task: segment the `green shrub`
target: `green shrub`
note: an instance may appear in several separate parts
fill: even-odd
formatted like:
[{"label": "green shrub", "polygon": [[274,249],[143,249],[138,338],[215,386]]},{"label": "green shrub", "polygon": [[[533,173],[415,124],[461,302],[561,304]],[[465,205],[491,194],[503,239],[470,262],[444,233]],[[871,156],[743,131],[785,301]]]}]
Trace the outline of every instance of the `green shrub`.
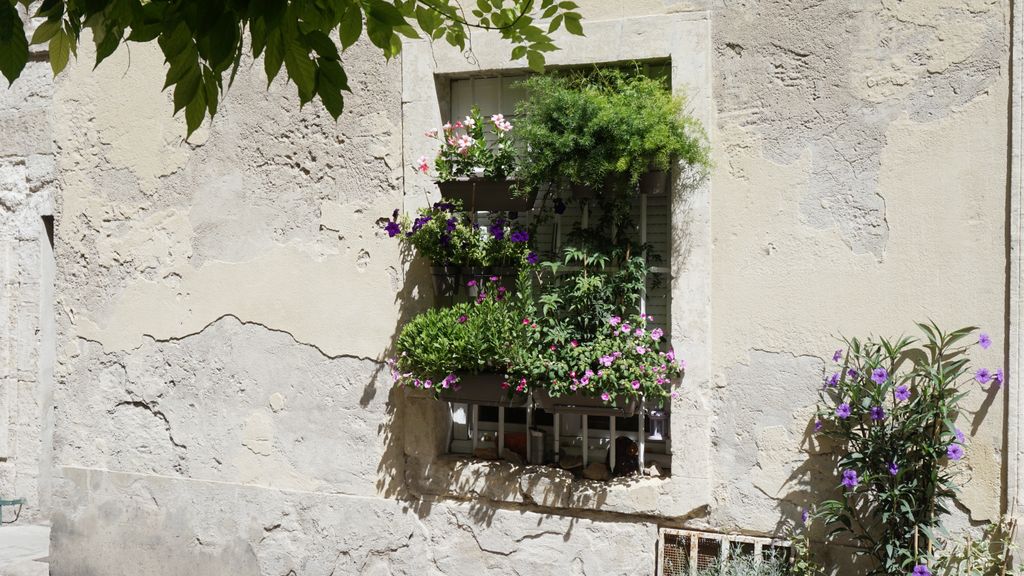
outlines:
[{"label": "green shrub", "polygon": [[589,74],[551,75],[534,76],[522,83],[529,95],[518,107],[518,138],[522,151],[518,174],[524,185],[536,187],[547,185],[563,190],[576,185],[599,190],[610,184],[614,188],[630,189],[636,185],[642,175],[652,169],[665,170],[676,160],[702,170],[709,166],[709,154],[703,129],[698,120],[684,113],[685,100],[681,97],[673,96],[661,80],[614,70],[598,70]]}]

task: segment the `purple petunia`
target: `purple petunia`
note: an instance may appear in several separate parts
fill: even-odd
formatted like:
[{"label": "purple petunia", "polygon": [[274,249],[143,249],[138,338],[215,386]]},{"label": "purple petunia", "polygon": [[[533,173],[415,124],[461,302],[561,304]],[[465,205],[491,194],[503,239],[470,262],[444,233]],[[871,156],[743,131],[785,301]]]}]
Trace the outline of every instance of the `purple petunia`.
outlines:
[{"label": "purple petunia", "polygon": [[992,375],[988,368],[979,368],[976,372],[975,376],[975,380],[984,385],[989,383],[992,379]]},{"label": "purple petunia", "polygon": [[842,485],[848,488],[855,488],[859,484],[859,480],[858,476],[857,471],[848,469],[843,472]]},{"label": "purple petunia", "polygon": [[537,253],[533,251],[528,253],[526,259],[527,263],[531,265],[536,265],[539,261],[539,257]]},{"label": "purple petunia", "polygon": [[978,342],[982,349],[987,349],[991,346],[992,342],[990,336],[986,333],[981,333],[979,336],[979,340]]},{"label": "purple petunia", "polygon": [[450,374],[442,380],[442,387],[446,389],[450,388],[453,385],[458,381],[458,377],[454,374]]},{"label": "purple petunia", "polygon": [[959,444],[954,443],[947,446],[947,456],[950,460],[955,461],[962,459],[964,455],[964,451],[963,447]]},{"label": "purple petunia", "polygon": [[401,233],[401,227],[397,222],[391,221],[385,225],[385,230],[388,234],[388,236],[392,238]]},{"label": "purple petunia", "polygon": [[488,229],[490,233],[495,240],[499,241],[503,240],[505,236],[504,225],[504,221],[500,219],[494,222]]},{"label": "purple petunia", "polygon": [[843,402],[836,408],[835,413],[840,419],[845,419],[847,418],[852,414],[850,404]]},{"label": "purple petunia", "polygon": [[875,421],[879,421],[884,420],[886,414],[884,409],[880,406],[875,406],[870,409],[870,413],[871,419]]},{"label": "purple petunia", "polygon": [[526,243],[529,239],[529,233],[526,231],[516,231],[511,234],[510,238],[511,242],[516,243]]},{"label": "purple petunia", "polygon": [[838,362],[842,357],[843,350],[841,349],[837,349],[834,353],[832,358],[834,362]]},{"label": "purple petunia", "polygon": [[458,317],[457,322],[460,324],[464,324],[468,319],[468,317],[464,314],[463,314]]},{"label": "purple petunia", "polygon": [[888,379],[888,375],[887,371],[883,368],[877,368],[872,371],[871,376],[872,381],[878,384],[882,384]]},{"label": "purple petunia", "polygon": [[894,395],[896,400],[902,402],[906,401],[910,398],[911,394],[909,387],[905,385],[901,385],[895,389]]},{"label": "purple petunia", "polygon": [[453,217],[446,220],[446,231],[450,233],[456,230],[457,219]]},{"label": "purple petunia", "polygon": [[888,470],[890,474],[890,475],[894,476],[898,475],[899,471],[899,467],[896,462],[891,462],[889,465]]},{"label": "purple petunia", "polygon": [[931,573],[927,566],[923,564],[919,564],[914,567],[911,576],[931,576]]}]

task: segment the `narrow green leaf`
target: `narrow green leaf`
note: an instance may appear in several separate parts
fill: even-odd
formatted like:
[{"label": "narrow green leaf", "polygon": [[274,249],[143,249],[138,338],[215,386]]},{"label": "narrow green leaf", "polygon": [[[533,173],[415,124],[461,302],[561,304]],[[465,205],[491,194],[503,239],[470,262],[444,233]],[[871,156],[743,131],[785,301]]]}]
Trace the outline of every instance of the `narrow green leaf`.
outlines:
[{"label": "narrow green leaf", "polygon": [[565,16],[565,26],[567,31],[574,35],[580,36],[584,36],[584,34],[579,15],[574,13],[567,13]]},{"label": "narrow green leaf", "polygon": [[28,40],[25,34],[22,21],[15,7],[9,2],[0,2],[0,71],[11,84],[20,74],[28,59]]},{"label": "narrow green leaf", "polygon": [[522,58],[526,55],[527,51],[527,47],[523,46],[517,46],[512,50],[511,57],[512,60],[518,60]]},{"label": "narrow green leaf", "polygon": [[206,102],[205,91],[201,90],[197,90],[195,96],[188,104],[185,109],[185,113],[187,129],[187,136],[191,136],[202,123],[207,109]]},{"label": "narrow green leaf", "polygon": [[273,30],[268,33],[264,57],[264,66],[269,87],[278,74],[284,61],[284,45],[280,30]]},{"label": "narrow green leaf", "polygon": [[559,14],[553,18],[550,23],[548,29],[548,33],[552,33],[556,31],[560,27],[562,23],[564,18],[564,14]]},{"label": "narrow green leaf", "polygon": [[173,99],[174,103],[174,112],[175,114],[192,102],[200,88],[201,76],[198,69],[194,68],[187,73],[175,86]]},{"label": "narrow green leaf", "polygon": [[68,63],[70,55],[71,39],[62,29],[57,34],[52,37],[49,43],[49,55],[52,72],[55,76],[65,69]]},{"label": "narrow green leaf", "polygon": [[311,101],[316,91],[316,66],[310,57],[308,48],[297,39],[291,39],[285,47],[284,60],[286,69],[290,78],[297,86],[301,105]]},{"label": "narrow green leaf", "polygon": [[363,17],[361,9],[357,3],[351,3],[343,14],[338,28],[340,40],[342,44],[343,49],[346,49],[355,43],[360,37],[363,27]]},{"label": "narrow green leaf", "polygon": [[48,20],[37,27],[33,35],[30,43],[34,45],[44,43],[50,40],[63,28],[60,20]]}]

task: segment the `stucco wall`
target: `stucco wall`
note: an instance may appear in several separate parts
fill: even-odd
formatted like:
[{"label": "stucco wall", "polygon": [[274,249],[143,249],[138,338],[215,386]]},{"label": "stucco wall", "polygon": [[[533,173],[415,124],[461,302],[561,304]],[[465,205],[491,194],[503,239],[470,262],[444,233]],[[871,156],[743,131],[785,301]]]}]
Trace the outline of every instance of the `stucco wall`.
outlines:
[{"label": "stucco wall", "polygon": [[[185,143],[183,119],[171,119],[169,96],[160,93],[162,58],[153,48],[132,45],[92,72],[88,50],[57,82],[49,110],[60,190],[57,234],[59,357],[55,456],[60,478],[53,534],[55,574],[177,574],[184,564],[209,574],[447,573],[540,574],[537,562],[553,560],[586,574],[653,573],[656,524],[768,533],[810,501],[806,459],[808,421],[833,335],[910,332],[914,320],[932,318],[944,325],[979,324],[998,339],[1005,333],[1006,189],[1009,11],[1007,1],[747,1],[712,3],[698,1],[580,2],[596,29],[615,29],[620,19],[665,15],[703,24],[706,75],[707,119],[717,166],[707,188],[706,244],[674,261],[688,280],[673,287],[676,303],[708,281],[694,313],[708,321],[708,334],[675,328],[680,348],[693,351],[683,405],[694,417],[674,424],[679,441],[705,447],[709,457],[690,459],[694,479],[606,491],[596,507],[571,498],[546,500],[527,484],[494,488],[494,481],[452,495],[450,470],[435,468],[437,406],[391,390],[382,364],[401,319],[420,308],[426,284],[379,229],[377,219],[403,203],[405,154],[403,61],[385,63],[370,46],[358,45],[345,55],[353,92],[338,124],[316,105],[300,110],[292,88],[276,82],[267,91],[260,67],[243,68],[213,123]],[[976,388],[967,401],[972,410],[965,509],[976,522],[999,513],[1002,493],[1003,400]],[[651,40],[626,25],[622,45],[673,44],[690,49],[696,35]],[[500,58],[482,37],[473,44],[483,60]],[[995,367],[1000,354],[994,349],[977,361]],[[679,238],[702,240],[681,224]]]}]

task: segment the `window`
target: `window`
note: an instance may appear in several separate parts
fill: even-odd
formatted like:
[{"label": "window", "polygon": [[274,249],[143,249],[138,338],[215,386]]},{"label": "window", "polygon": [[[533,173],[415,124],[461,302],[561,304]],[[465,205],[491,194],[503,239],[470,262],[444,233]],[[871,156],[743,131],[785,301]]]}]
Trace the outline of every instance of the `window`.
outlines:
[{"label": "window", "polygon": [[[591,462],[614,462],[614,438],[625,436],[637,443],[645,469],[655,462],[664,473],[671,471],[668,407],[663,411],[626,417],[592,414],[550,414],[539,408],[501,408],[452,404],[452,422],[448,445],[451,453],[473,454],[496,449],[500,453],[507,449],[513,450],[535,462],[558,461],[559,455],[578,460],[584,466]],[[633,199],[631,210],[632,227],[628,230],[616,230],[615,234],[627,234],[639,243],[650,245],[651,273],[638,312],[655,317],[651,327],[661,327],[670,337],[671,275],[667,263],[671,262],[671,193],[654,196],[641,195]],[[500,113],[515,123],[515,107],[526,94],[516,86],[526,75],[451,79],[446,121],[464,118],[475,104],[485,118]],[[547,256],[560,255],[565,238],[575,227],[588,228],[599,220],[598,208],[590,202],[569,202],[564,213],[538,225],[534,240],[539,250]],[[665,63],[644,64],[644,74],[669,78],[670,67]],[[529,225],[530,214],[519,214],[519,221]],[[481,213],[478,218],[483,225],[488,215]]]}]

